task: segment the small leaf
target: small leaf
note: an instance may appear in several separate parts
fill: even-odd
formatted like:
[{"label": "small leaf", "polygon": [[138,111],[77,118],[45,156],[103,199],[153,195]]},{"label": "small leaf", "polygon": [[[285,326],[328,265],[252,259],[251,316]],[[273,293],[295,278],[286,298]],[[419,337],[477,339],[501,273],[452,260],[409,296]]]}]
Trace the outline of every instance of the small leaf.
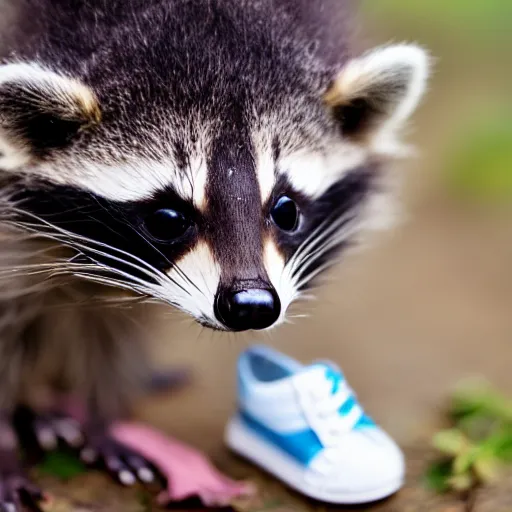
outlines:
[{"label": "small leaf", "polygon": [[470,443],[466,436],[458,429],[451,429],[438,432],[433,439],[433,444],[435,448],[447,455],[458,455],[466,451],[470,445]]},{"label": "small leaf", "polygon": [[483,441],[491,436],[496,429],[497,425],[496,419],[487,416],[471,415],[458,420],[457,425],[460,430],[470,439],[475,442]]},{"label": "small leaf", "polygon": [[473,469],[476,476],[482,483],[490,483],[496,480],[498,476],[499,470],[498,464],[496,459],[489,456],[485,456],[476,459],[473,465]]},{"label": "small leaf", "polygon": [[453,462],[453,471],[454,475],[458,475],[466,473],[470,470],[473,464],[475,457],[474,450],[469,450],[457,456],[456,457]]},{"label": "small leaf", "polygon": [[498,459],[508,464],[512,464],[512,426],[503,426],[500,431],[496,433],[486,441],[486,445],[491,453]]},{"label": "small leaf", "polygon": [[429,467],[425,476],[425,483],[428,488],[439,493],[443,493],[449,490],[450,488],[448,481],[451,476],[452,465],[450,460],[447,460],[439,462],[433,464]]},{"label": "small leaf", "polygon": [[64,451],[58,451],[56,452],[51,452],[46,455],[42,463],[38,465],[38,470],[42,473],[56,477],[63,480],[68,480],[86,472],[87,468],[76,457],[69,453]]},{"label": "small leaf", "polygon": [[472,487],[474,483],[472,476],[470,472],[450,477],[448,482],[451,488],[457,491],[467,491]]},{"label": "small leaf", "polygon": [[457,420],[461,420],[467,417],[473,416],[485,417],[493,419],[499,419],[507,422],[512,423],[512,402],[506,397],[494,390],[486,380],[476,379],[472,379],[459,385],[457,390],[453,393],[452,400],[452,414]]}]

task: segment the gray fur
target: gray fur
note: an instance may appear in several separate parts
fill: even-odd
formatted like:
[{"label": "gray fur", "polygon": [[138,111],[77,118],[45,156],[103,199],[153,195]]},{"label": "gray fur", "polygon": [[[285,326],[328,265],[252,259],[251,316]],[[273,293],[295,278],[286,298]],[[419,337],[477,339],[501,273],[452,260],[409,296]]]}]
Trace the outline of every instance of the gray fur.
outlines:
[{"label": "gray fur", "polygon": [[[375,191],[382,160],[343,134],[343,88],[335,94],[336,115],[326,106],[325,95],[351,57],[349,0],[2,0],[10,27],[0,27],[0,57],[3,63],[30,62],[58,74],[65,91],[72,90],[71,78],[87,89],[87,98],[70,122],[48,142],[46,132],[65,116],[55,116],[51,86],[9,95],[0,86],[0,128],[6,130],[9,148],[24,154],[23,162],[0,173],[3,246],[0,250],[0,271],[6,291],[0,294],[0,405],[7,409],[32,397],[32,390],[42,383],[79,393],[101,417],[116,415],[125,411],[149,372],[140,354],[145,333],[133,328],[132,319],[149,326],[146,308],[134,305],[129,311],[102,306],[106,288],[77,280],[76,274],[95,272],[95,278],[176,305],[210,327],[219,327],[213,318],[213,299],[217,286],[252,280],[275,285],[282,273],[297,289],[284,290],[286,307],[314,275],[332,262],[335,252],[349,244]],[[139,222],[149,208],[157,208],[171,197],[195,219],[194,229],[180,244],[153,246]],[[304,219],[296,234],[281,233],[271,221],[270,212],[277,197],[290,194],[299,205]],[[303,156],[316,170],[314,188],[293,172]],[[99,262],[91,272],[87,264],[109,245],[112,252],[105,256],[114,276],[106,277]],[[181,262],[205,281],[203,289],[180,272]],[[97,201],[102,218],[97,220],[89,212],[77,220],[74,215]],[[72,111],[73,93],[59,97],[58,109]],[[267,189],[261,192],[261,161],[268,162]],[[16,266],[35,264],[36,273],[8,271]],[[271,271],[264,266],[277,259],[279,265]],[[356,152],[346,163],[337,157]],[[84,220],[97,222],[95,233]],[[207,179],[198,180],[204,165]],[[15,208],[26,213],[20,222]]]}]

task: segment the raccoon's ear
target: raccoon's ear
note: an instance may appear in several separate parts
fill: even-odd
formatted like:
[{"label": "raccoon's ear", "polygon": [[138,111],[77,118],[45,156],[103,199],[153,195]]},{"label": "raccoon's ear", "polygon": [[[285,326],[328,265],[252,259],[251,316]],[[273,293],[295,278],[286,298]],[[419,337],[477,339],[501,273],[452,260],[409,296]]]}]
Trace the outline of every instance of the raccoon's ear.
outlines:
[{"label": "raccoon's ear", "polygon": [[75,80],[46,69],[35,63],[13,63],[0,66],[0,169],[9,170],[15,169],[45,155],[55,149],[64,147],[83,129],[99,122],[101,117],[99,105],[94,93],[86,86]]},{"label": "raccoon's ear", "polygon": [[339,123],[344,136],[354,139],[376,141],[393,143],[397,133],[416,108],[425,91],[429,70],[429,58],[425,50],[417,46],[402,44],[378,48],[348,62],[338,75],[324,97],[326,103]]}]

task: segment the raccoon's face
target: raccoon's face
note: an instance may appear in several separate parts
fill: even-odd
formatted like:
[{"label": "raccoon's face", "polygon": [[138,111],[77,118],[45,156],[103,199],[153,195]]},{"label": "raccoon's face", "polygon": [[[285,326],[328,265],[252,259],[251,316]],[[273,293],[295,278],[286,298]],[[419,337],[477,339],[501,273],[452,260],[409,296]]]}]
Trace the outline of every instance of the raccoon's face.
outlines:
[{"label": "raccoon's face", "polygon": [[0,65],[0,165],[10,192],[10,213],[3,220],[73,248],[76,256],[58,263],[62,271],[106,284],[127,288],[177,306],[208,327],[237,331],[268,328],[282,321],[291,302],[297,299],[314,277],[333,261],[334,254],[351,242],[368,221],[381,220],[379,177],[383,160],[401,150],[396,137],[422,96],[427,73],[427,57],[419,47],[403,45],[382,48],[345,62],[335,73],[282,62],[281,70],[251,68],[249,47],[248,62],[231,66],[221,60],[194,82],[187,67],[164,71],[153,63],[120,77],[90,69],[85,76],[70,77],[70,71],[29,62]]}]

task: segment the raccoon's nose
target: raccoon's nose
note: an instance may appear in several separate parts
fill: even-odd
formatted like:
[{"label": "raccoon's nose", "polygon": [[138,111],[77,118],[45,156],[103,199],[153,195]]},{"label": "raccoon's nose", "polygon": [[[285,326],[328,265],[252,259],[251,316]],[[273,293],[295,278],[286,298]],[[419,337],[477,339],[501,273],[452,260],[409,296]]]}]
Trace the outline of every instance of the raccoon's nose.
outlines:
[{"label": "raccoon's nose", "polygon": [[281,309],[280,299],[274,289],[252,288],[251,289],[235,290],[220,290],[217,295],[215,306],[215,315],[219,321],[229,329],[234,331],[259,330],[269,327],[277,321],[280,315]]}]

